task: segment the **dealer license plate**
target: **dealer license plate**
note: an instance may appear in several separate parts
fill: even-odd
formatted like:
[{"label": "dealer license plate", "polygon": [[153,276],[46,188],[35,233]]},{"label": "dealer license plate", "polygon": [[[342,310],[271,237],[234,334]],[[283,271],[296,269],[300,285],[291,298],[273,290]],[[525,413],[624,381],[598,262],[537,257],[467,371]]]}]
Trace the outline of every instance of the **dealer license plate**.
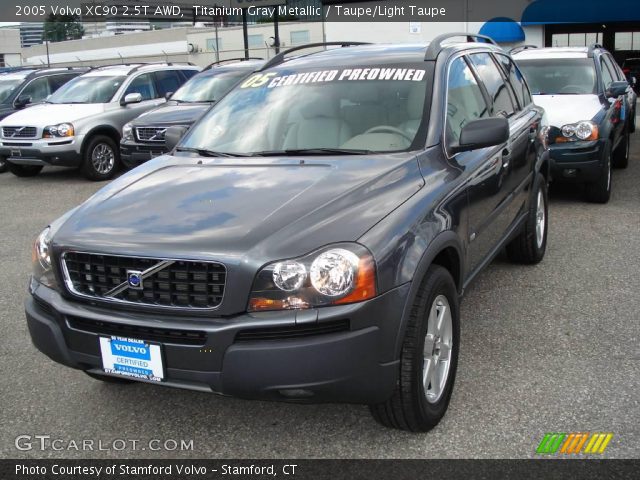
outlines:
[{"label": "dealer license plate", "polygon": [[112,336],[99,338],[103,369],[106,373],[138,379],[161,382],[164,377],[161,346],[159,345],[135,339]]},{"label": "dealer license plate", "polygon": [[18,148],[11,148],[10,151],[10,156],[13,157],[21,157],[22,155],[21,150]]}]

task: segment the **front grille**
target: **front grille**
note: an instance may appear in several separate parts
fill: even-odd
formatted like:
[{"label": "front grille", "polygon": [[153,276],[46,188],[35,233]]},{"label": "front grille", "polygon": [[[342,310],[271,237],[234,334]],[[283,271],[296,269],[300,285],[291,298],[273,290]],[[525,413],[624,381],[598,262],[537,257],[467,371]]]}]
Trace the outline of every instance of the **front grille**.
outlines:
[{"label": "front grille", "polygon": [[[176,308],[212,309],[219,306],[223,299],[226,277],[226,270],[223,264],[213,262],[153,259],[75,252],[66,252],[63,256],[63,262],[66,284],[72,294],[101,300],[124,302],[131,304]],[[133,279],[133,275],[142,276],[141,286],[136,289],[128,282]]]},{"label": "front grille", "polygon": [[138,141],[147,142],[165,142],[165,133],[168,127],[134,127],[135,134]]},{"label": "front grille", "polygon": [[206,332],[201,331],[179,330],[147,327],[132,325],[119,324],[94,320],[73,316],[67,316],[67,321],[70,327],[74,329],[100,335],[118,336],[165,343],[169,343],[187,345],[202,345],[206,344],[207,338]]},{"label": "front grille", "polygon": [[245,342],[269,340],[281,340],[301,338],[312,336],[350,331],[350,323],[348,319],[339,320],[321,323],[304,325],[306,324],[278,327],[268,327],[244,330],[237,333],[235,338],[235,342]]},{"label": "front grille", "polygon": [[22,127],[14,126],[6,126],[2,128],[3,138],[35,138],[37,134],[37,130],[36,127],[30,127],[26,126]]}]

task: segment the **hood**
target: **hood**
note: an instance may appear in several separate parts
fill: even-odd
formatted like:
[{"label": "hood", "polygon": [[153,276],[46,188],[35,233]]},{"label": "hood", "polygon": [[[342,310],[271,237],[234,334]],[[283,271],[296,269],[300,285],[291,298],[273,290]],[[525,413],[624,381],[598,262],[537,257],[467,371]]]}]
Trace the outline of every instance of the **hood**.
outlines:
[{"label": "hood", "polygon": [[208,103],[182,103],[170,102],[145,113],[140,116],[133,121],[131,125],[138,126],[146,126],[157,125],[161,126],[168,125],[189,125],[193,123],[210,108],[212,104]]},{"label": "hood", "polygon": [[23,126],[23,125],[34,126],[42,128],[49,125],[67,122],[73,122],[83,118],[99,114],[104,111],[104,104],[40,104],[17,111],[2,121],[2,123]]},{"label": "hood", "polygon": [[415,157],[408,154],[355,157],[258,158],[240,159],[161,156],[124,175],[99,191],[72,214],[54,234],[53,246],[127,255],[142,255],[158,257],[217,259],[232,264],[242,259],[260,261],[300,255],[329,243],[355,240],[421,188],[424,183]]},{"label": "hood", "polygon": [[580,121],[593,119],[604,108],[598,95],[591,94],[589,95],[533,95],[534,104],[544,108],[550,125],[560,128],[564,125]]}]

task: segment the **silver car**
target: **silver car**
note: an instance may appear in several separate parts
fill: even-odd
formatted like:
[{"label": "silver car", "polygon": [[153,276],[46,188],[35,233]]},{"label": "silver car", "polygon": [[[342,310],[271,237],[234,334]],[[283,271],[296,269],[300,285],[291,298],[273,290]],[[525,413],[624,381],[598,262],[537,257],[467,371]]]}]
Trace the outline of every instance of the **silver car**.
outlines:
[{"label": "silver car", "polygon": [[120,165],[119,143],[123,125],[147,111],[165,102],[168,96],[199,71],[198,67],[190,65],[158,64],[129,64],[98,67],[70,81],[49,97],[46,102],[8,116],[0,122],[0,157],[6,158],[11,172],[18,176],[24,177],[37,175],[44,166],[57,166],[80,167],[84,175],[90,180],[107,180],[115,174]]}]

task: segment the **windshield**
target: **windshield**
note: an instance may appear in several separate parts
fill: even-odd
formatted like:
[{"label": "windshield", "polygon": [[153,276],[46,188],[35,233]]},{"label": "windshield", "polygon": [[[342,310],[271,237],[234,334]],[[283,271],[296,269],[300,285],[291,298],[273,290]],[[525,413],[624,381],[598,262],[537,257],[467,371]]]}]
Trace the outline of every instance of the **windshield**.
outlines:
[{"label": "windshield", "polygon": [[596,74],[593,60],[588,58],[556,58],[552,59],[534,59],[517,61],[530,86],[532,94],[537,95],[566,94],[594,94],[596,90]]},{"label": "windshield", "polygon": [[247,70],[241,70],[214,75],[208,74],[195,76],[187,82],[172,95],[171,99],[180,102],[212,102],[218,100],[242,78],[248,74]]},{"label": "windshield", "polygon": [[14,93],[15,89],[21,85],[24,81],[24,78],[20,78],[2,79],[0,76],[0,103],[4,102]]},{"label": "windshield", "polygon": [[352,67],[348,69],[319,70],[315,69],[294,70],[285,68],[251,75],[227,95],[194,126],[185,137],[179,148],[206,150],[220,154],[226,153],[243,155],[356,153],[402,151],[409,149],[417,135],[423,117],[426,89],[424,64],[397,67]]},{"label": "windshield", "polygon": [[73,79],[61,87],[53,94],[48,98],[48,102],[60,104],[67,103],[108,103],[125,80],[126,76],[93,76],[80,76]]}]

